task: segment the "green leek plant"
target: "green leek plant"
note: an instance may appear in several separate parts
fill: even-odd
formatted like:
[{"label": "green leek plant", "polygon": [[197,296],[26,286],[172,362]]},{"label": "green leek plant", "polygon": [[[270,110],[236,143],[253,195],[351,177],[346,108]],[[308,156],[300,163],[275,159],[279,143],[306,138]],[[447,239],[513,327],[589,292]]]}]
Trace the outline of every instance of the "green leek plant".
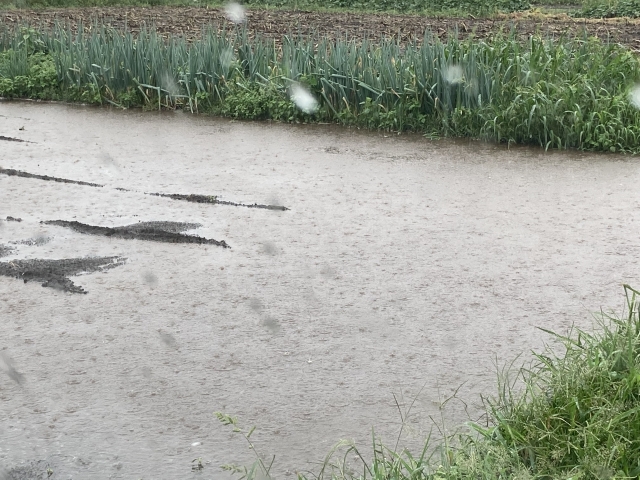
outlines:
[{"label": "green leek plant", "polygon": [[[328,121],[394,131],[414,131],[436,136],[464,136],[506,143],[532,144],[548,148],[575,148],[587,150],[637,153],[640,149],[640,112],[629,100],[629,92],[640,78],[640,62],[632,52],[620,46],[585,37],[555,41],[533,36],[525,43],[508,34],[486,41],[450,39],[445,43],[427,34],[422,41],[403,45],[391,40],[379,42],[315,39],[285,37],[281,44],[261,39],[249,39],[246,32],[236,27],[222,32],[204,31],[200,40],[190,43],[181,38],[164,39],[151,30],[135,35],[97,26],[88,33],[58,26],[51,31],[39,33],[29,29],[0,32],[0,96],[60,99],[109,104],[120,107],[177,108],[236,117],[288,121]],[[315,97],[319,107],[312,112],[296,108],[288,96],[293,85],[301,85]]]}]

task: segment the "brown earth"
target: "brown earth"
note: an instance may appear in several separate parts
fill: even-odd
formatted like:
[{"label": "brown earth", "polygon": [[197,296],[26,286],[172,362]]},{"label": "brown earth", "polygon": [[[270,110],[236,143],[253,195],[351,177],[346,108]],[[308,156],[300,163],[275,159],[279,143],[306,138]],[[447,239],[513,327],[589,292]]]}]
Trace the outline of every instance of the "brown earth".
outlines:
[{"label": "brown earth", "polygon": [[[618,19],[600,19],[596,20],[574,19],[564,14],[545,15],[533,12],[498,16],[490,19],[460,18],[433,18],[409,15],[350,13],[326,13],[272,10],[252,10],[247,13],[248,20],[247,25],[250,35],[260,34],[265,37],[278,39],[287,34],[339,37],[379,39],[383,37],[393,38],[405,42],[414,37],[422,38],[425,31],[430,31],[442,38],[457,30],[460,37],[474,35],[479,38],[486,38],[501,30],[513,28],[518,35],[526,37],[534,33],[557,37],[568,34],[579,34],[585,29],[589,35],[623,44],[635,50],[640,50],[640,20]],[[110,7],[106,8],[86,8],[0,11],[0,23],[11,26],[26,23],[50,27],[57,21],[68,22],[75,28],[81,20],[87,29],[96,22],[119,28],[127,27],[137,33],[141,28],[154,26],[160,33],[183,35],[189,39],[198,38],[203,28],[210,25],[218,29],[224,28],[226,22],[220,9],[193,7]]]}]

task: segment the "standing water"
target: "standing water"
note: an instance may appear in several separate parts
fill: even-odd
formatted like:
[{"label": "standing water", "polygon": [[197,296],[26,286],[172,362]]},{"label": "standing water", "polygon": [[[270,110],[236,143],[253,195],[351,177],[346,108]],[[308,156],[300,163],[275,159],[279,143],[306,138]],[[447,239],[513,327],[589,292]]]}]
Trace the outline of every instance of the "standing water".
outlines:
[{"label": "standing water", "polygon": [[[239,416],[241,424],[259,426],[251,438],[264,456],[276,455],[275,474],[282,479],[296,470],[314,469],[335,442],[344,438],[368,444],[372,426],[385,441],[395,445],[403,413],[413,404],[400,444],[416,447],[440,419],[439,404],[458,390],[443,412],[449,428],[482,414],[479,395],[495,393],[496,368],[548,339],[536,326],[565,333],[572,324],[590,329],[592,310],[622,307],[622,283],[639,284],[640,161],[632,157],[508,148],[471,141],[429,141],[419,136],[396,136],[333,127],[246,123],[174,113],[159,114],[24,103],[0,103],[0,235],[0,270],[20,278],[0,275],[0,469],[18,479],[51,468],[56,478],[101,478],[152,479],[226,478],[220,464],[252,462],[253,452],[214,417],[216,410]],[[64,275],[50,277],[51,259],[82,259],[65,265]],[[148,193],[201,196],[202,204]],[[203,470],[192,472],[194,458],[202,458]],[[184,236],[226,242],[230,248]],[[49,177],[79,181],[100,186],[54,181]],[[289,208],[247,208],[254,204]]]}]

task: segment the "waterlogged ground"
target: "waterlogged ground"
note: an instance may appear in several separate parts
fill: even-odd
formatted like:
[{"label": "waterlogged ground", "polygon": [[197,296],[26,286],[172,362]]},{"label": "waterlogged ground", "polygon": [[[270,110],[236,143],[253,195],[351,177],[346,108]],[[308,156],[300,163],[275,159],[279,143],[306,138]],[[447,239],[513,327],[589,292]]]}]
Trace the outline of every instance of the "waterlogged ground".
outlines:
[{"label": "waterlogged ground", "polygon": [[[536,326],[564,332],[574,323],[589,328],[592,310],[623,307],[621,283],[639,284],[640,163],[636,158],[497,146],[467,141],[429,141],[421,137],[384,135],[331,127],[239,123],[178,113],[156,114],[30,103],[0,103],[0,168],[37,175],[0,174],[0,265],[15,276],[0,276],[0,464],[6,478],[45,478],[50,467],[55,479],[150,479],[225,478],[219,464],[250,461],[253,452],[214,419],[215,410],[237,415],[245,425],[259,425],[252,438],[262,454],[275,454],[278,478],[285,478],[297,469],[311,469],[341,437],[368,444],[371,427],[393,445],[401,423],[393,394],[404,412],[415,399],[401,443],[415,447],[440,417],[439,403],[463,385],[443,413],[450,427],[479,414],[479,393],[494,393],[495,366],[540,346],[545,336]],[[62,273],[85,293],[64,290],[65,281],[42,282],[33,265],[73,266]],[[224,242],[231,248],[208,242],[157,241],[148,229]],[[189,202],[144,192],[214,199],[231,204]],[[284,206],[290,210],[242,207],[230,203]],[[202,458],[203,471],[191,472],[194,458]],[[78,261],[95,266],[78,276]],[[44,177],[72,180],[101,186],[59,182]]]}]

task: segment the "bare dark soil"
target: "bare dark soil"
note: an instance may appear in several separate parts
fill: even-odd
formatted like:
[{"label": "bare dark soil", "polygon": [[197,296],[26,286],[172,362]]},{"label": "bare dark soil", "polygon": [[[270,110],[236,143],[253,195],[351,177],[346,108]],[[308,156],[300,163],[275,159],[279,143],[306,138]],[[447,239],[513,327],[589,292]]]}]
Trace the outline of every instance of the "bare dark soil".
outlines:
[{"label": "bare dark soil", "polygon": [[226,248],[230,248],[226,242],[192,235],[186,235],[181,232],[199,227],[200,224],[179,222],[162,222],[158,221],[142,222],[135,224],[112,228],[90,225],[75,221],[54,220],[43,222],[44,224],[60,226],[70,228],[83,234],[98,235],[116,238],[129,239],[134,239],[170,243],[183,243],[210,244]]},{"label": "bare dark soil", "polygon": [[43,282],[41,286],[54,288],[73,293],[89,293],[81,287],[75,285],[68,277],[84,272],[94,272],[107,270],[122,265],[126,259],[120,257],[95,257],[91,258],[82,258],[51,260],[40,259],[16,260],[5,262],[0,262],[0,275],[22,279],[26,284],[29,280]]},{"label": "bare dark soil", "polygon": [[[502,15],[494,18],[440,18],[405,15],[350,13],[327,13],[273,10],[250,10],[248,14],[247,28],[250,36],[258,35],[279,40],[284,35],[293,35],[377,40],[381,38],[392,38],[404,43],[415,37],[421,40],[426,30],[443,39],[455,32],[461,38],[473,35],[478,38],[487,38],[501,31],[514,31],[518,36],[527,37],[535,33],[556,37],[582,33],[585,29],[589,35],[626,45],[633,49],[640,49],[640,21],[624,19],[574,19],[564,14],[545,15],[536,13]],[[53,9],[37,10],[17,10],[0,12],[0,24],[12,26],[28,23],[33,26],[51,27],[57,22],[67,23],[76,28],[81,22],[88,30],[95,23],[138,32],[143,28],[154,27],[163,35],[177,35],[192,39],[199,37],[204,29],[210,26],[215,29],[229,28],[220,9],[192,7],[108,7],[104,8]]]},{"label": "bare dark soil", "polygon": [[12,169],[8,169],[0,168],[0,174],[11,176],[16,176],[20,177],[38,179],[47,181],[51,181],[63,183],[68,183],[87,186],[98,187],[103,187],[103,185],[92,183],[80,181],[71,180],[57,177],[50,177],[52,176],[34,174],[18,170]]}]

